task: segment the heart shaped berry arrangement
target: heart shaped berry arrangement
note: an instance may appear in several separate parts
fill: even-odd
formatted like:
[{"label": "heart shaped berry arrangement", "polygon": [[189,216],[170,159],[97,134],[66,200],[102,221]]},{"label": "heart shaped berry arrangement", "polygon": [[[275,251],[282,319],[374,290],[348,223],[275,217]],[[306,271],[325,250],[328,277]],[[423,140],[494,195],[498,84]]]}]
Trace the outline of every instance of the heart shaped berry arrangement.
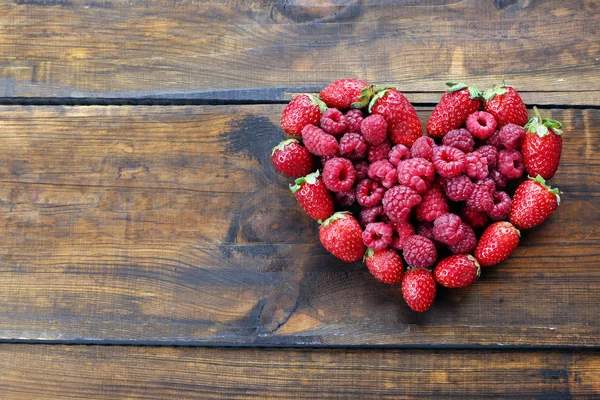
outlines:
[{"label": "heart shaped berry arrangement", "polygon": [[[557,209],[560,200],[558,191],[545,184],[557,171],[562,149],[562,126],[558,121],[541,117],[536,107],[534,117],[529,119],[524,101],[514,88],[502,84],[484,92],[461,83],[447,83],[448,89],[432,112],[426,127],[426,136],[413,106],[400,91],[393,87],[376,88],[359,79],[343,79],[330,84],[317,95],[303,94],[294,97],[282,112],[281,125],[286,134],[298,137],[282,141],[272,152],[273,164],[280,172],[297,179],[290,187],[305,212],[320,223],[320,242],[331,254],[348,263],[363,259],[372,275],[384,283],[401,284],[403,298],[413,311],[424,312],[431,307],[435,299],[437,284],[450,288],[465,287],[475,282],[480,274],[480,268],[495,265],[506,259],[519,244],[520,230],[538,226]],[[522,180],[525,170],[529,177]]]}]

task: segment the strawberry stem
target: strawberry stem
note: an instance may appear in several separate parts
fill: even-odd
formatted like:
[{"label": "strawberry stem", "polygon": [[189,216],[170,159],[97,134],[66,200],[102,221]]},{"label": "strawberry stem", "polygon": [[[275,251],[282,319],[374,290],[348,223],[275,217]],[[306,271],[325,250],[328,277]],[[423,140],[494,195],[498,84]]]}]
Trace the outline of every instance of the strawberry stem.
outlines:
[{"label": "strawberry stem", "polygon": [[276,146],[272,149],[272,151],[271,155],[274,155],[275,151],[280,150],[281,152],[284,148],[286,146],[291,143],[298,143],[298,141],[297,140],[292,138],[293,139],[288,139],[281,142]]},{"label": "strawberry stem", "polygon": [[301,187],[304,183],[307,183],[312,185],[316,184],[316,181],[320,174],[319,170],[318,170],[314,172],[305,176],[305,177],[298,178],[296,179],[294,184],[290,184],[289,186],[291,191],[295,194]]},{"label": "strawberry stem", "polygon": [[558,188],[552,188],[546,181],[543,177],[538,174],[535,178],[534,178],[530,176],[528,178],[533,181],[534,181],[556,196],[558,205],[560,205],[560,194],[564,193],[560,192]]}]

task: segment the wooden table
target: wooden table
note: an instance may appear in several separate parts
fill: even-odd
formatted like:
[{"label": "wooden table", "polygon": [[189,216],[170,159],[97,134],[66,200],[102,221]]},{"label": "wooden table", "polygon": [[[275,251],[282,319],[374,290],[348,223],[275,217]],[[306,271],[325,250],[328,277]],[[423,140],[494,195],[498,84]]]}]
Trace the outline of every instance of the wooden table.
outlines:
[{"label": "wooden table", "polygon": [[[501,0],[311,1],[95,0],[0,0],[0,232],[0,399],[326,398],[505,397],[553,399],[600,398],[600,34],[600,1]],[[479,283],[463,290],[441,290],[431,312],[416,315],[405,306],[396,287],[375,282],[362,265],[338,262],[317,242],[317,225],[302,213],[286,186],[290,181],[276,172],[270,162],[270,148],[284,137],[277,123],[285,103],[296,92],[315,91],[340,77],[360,77],[376,84],[396,84],[415,104],[424,123],[448,81],[461,80],[486,89],[503,76],[522,93],[528,104],[565,123],[563,163],[552,183],[565,192],[560,210],[543,226],[524,233],[521,245],[507,262],[485,271]]]}]

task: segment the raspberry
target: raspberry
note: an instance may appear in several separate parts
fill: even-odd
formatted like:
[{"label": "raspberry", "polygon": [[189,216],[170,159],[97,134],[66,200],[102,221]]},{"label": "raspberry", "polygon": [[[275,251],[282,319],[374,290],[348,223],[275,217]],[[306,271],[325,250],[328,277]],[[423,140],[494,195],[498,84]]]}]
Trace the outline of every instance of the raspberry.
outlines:
[{"label": "raspberry", "polygon": [[497,123],[495,119],[492,114],[482,111],[478,111],[468,116],[466,123],[466,128],[474,137],[479,139],[484,140],[490,137],[495,131]]},{"label": "raspberry", "polygon": [[339,206],[343,208],[347,208],[354,204],[356,200],[355,191],[354,189],[349,189],[349,190],[342,192],[335,193],[335,198],[336,202]]},{"label": "raspberry", "polygon": [[439,217],[434,221],[433,234],[435,239],[443,243],[450,245],[454,245],[464,238],[465,232],[460,217],[450,212]]},{"label": "raspberry", "polygon": [[369,164],[365,161],[360,160],[362,161],[354,161],[353,163],[356,173],[356,178],[355,182],[359,182],[368,177],[368,172]]},{"label": "raspberry", "polygon": [[524,166],[522,157],[521,153],[517,150],[500,150],[498,157],[498,169],[503,175],[509,179],[513,179],[518,178],[522,175],[524,170]]},{"label": "raspberry", "polygon": [[346,112],[345,116],[348,124],[347,132],[361,133],[360,129],[361,123],[364,118],[361,109],[351,109]]},{"label": "raspberry", "polygon": [[372,114],[366,118],[362,121],[360,129],[363,136],[368,143],[375,145],[379,144],[386,140],[387,136],[387,131],[388,125],[385,119],[382,115],[376,114]]},{"label": "raspberry", "polygon": [[497,164],[498,150],[496,147],[489,145],[484,145],[482,146],[481,146],[476,150],[475,151],[481,154],[486,157],[487,161],[488,169],[496,168]]},{"label": "raspberry", "polygon": [[467,199],[471,194],[474,190],[475,186],[471,180],[465,175],[459,175],[459,176],[451,178],[446,179],[443,186],[445,190],[446,195],[450,200],[455,201],[462,201]]},{"label": "raspberry", "polygon": [[401,161],[397,168],[398,174],[398,181],[403,185],[407,186],[420,194],[422,194],[426,192],[433,181],[435,173],[432,163],[422,158],[413,158]]},{"label": "raspberry", "polygon": [[410,267],[417,268],[426,268],[434,264],[437,258],[437,252],[435,247],[431,240],[421,235],[413,235],[406,240],[403,247],[403,255],[405,260]]},{"label": "raspberry", "polygon": [[368,224],[376,222],[380,222],[389,223],[389,218],[384,214],[383,206],[379,205],[377,206],[367,207],[363,208],[360,214],[360,222],[363,227],[367,226]]},{"label": "raspberry", "polygon": [[[493,193],[485,182],[487,181],[478,181],[473,191],[469,197],[466,201],[466,204],[470,207],[478,211],[489,212],[492,208],[494,204],[493,197]],[[493,181],[489,180],[492,184],[495,191],[495,185]]]},{"label": "raspberry", "polygon": [[449,212],[449,207],[444,193],[440,186],[434,183],[430,188],[422,197],[422,201],[415,209],[416,218],[420,221],[433,221],[438,217]]},{"label": "raspberry", "polygon": [[504,147],[499,137],[499,131],[495,131],[486,141],[485,139],[485,144],[488,145],[495,147],[497,150],[501,150],[505,148]]},{"label": "raspberry", "polygon": [[466,154],[466,165],[465,172],[468,177],[475,179],[483,179],[487,177],[489,172],[488,169],[487,158],[480,153],[476,152]]},{"label": "raspberry", "polygon": [[382,201],[385,213],[386,213],[392,222],[406,221],[410,215],[411,209],[421,202],[421,197],[416,192],[409,188],[401,185],[397,185],[388,190],[385,194]]},{"label": "raspberry", "polygon": [[484,179],[475,181],[475,185],[482,185],[486,187],[492,195],[495,193],[495,185],[494,181],[490,178],[488,178]]},{"label": "raspberry", "polygon": [[324,166],[327,162],[328,161],[334,158],[339,157],[339,152],[335,152],[337,153],[333,155],[323,156],[320,157],[321,163]]},{"label": "raspberry", "polygon": [[418,157],[423,158],[429,161],[432,161],[433,154],[433,150],[435,146],[435,142],[431,137],[425,136],[421,136],[415,141],[411,147],[410,152],[411,157],[414,158]]},{"label": "raspberry", "polygon": [[378,182],[381,182],[383,186],[387,188],[391,188],[397,181],[397,174],[396,170],[393,165],[386,160],[381,160],[375,162],[369,166],[368,174],[370,178]]},{"label": "raspberry", "polygon": [[501,142],[506,149],[520,149],[524,138],[526,134],[524,128],[518,125],[510,123],[504,126],[500,129],[498,133],[498,137]]},{"label": "raspberry", "polygon": [[388,247],[392,240],[393,230],[392,226],[381,222],[377,222],[368,224],[362,234],[362,238],[365,245],[370,248],[376,251],[382,250]]},{"label": "raspberry", "polygon": [[449,178],[462,174],[465,168],[466,162],[466,156],[461,150],[451,147],[442,145],[435,148],[434,150],[432,159],[434,168],[442,177]]},{"label": "raspberry", "polygon": [[444,244],[438,241],[434,238],[433,231],[433,223],[431,222],[425,221],[421,221],[416,231],[416,234],[421,235],[427,238],[432,241],[436,248],[443,248]]},{"label": "raspberry", "polygon": [[320,127],[327,133],[334,135],[340,135],[347,130],[348,123],[345,117],[342,112],[335,108],[330,108],[325,111],[321,117],[320,122]]},{"label": "raspberry", "polygon": [[397,167],[401,161],[407,159],[411,158],[411,154],[409,148],[401,144],[397,144],[389,152],[387,157],[391,164]]},{"label": "raspberry", "polygon": [[309,124],[304,127],[302,131],[302,137],[306,148],[313,154],[319,156],[327,156],[336,154],[338,150],[338,144],[335,138],[314,125]]},{"label": "raspberry", "polygon": [[322,179],[328,189],[334,192],[343,192],[349,190],[354,183],[356,175],[353,164],[350,160],[343,158],[333,158],[324,165],[322,176]]},{"label": "raspberry", "polygon": [[391,150],[391,144],[387,139],[385,141],[377,145],[370,145],[367,154],[367,158],[370,164],[380,160],[387,160],[389,151]]},{"label": "raspberry", "polygon": [[357,185],[356,190],[356,199],[359,204],[366,207],[371,207],[377,205],[381,201],[383,197],[386,192],[385,188],[379,183],[373,181],[369,179],[364,179]]},{"label": "raspberry", "polygon": [[489,174],[488,177],[492,179],[494,182],[497,189],[503,189],[507,184],[508,179],[497,170],[496,169],[492,169]]},{"label": "raspberry", "polygon": [[462,128],[460,129],[455,129],[450,131],[445,135],[443,136],[442,141],[443,145],[444,145],[456,148],[466,153],[472,152],[475,144],[473,137],[467,129]]},{"label": "raspberry", "polygon": [[414,235],[415,233],[413,226],[410,222],[397,222],[392,224],[395,231],[394,235],[392,237],[392,242],[389,246],[397,250],[402,250],[404,245],[406,241],[409,237]]},{"label": "raspberry", "polygon": [[463,238],[459,242],[454,245],[449,245],[448,248],[452,254],[464,254],[473,252],[476,246],[477,242],[476,236],[471,226],[463,222],[463,227],[465,234]]},{"label": "raspberry", "polygon": [[478,211],[472,208],[467,205],[464,206],[461,212],[461,216],[465,222],[469,225],[474,228],[481,228],[487,225],[488,221],[488,217],[487,213],[482,211]]},{"label": "raspberry", "polygon": [[361,135],[357,133],[347,133],[340,139],[339,150],[341,155],[352,160],[357,160],[364,159],[366,155],[367,149],[367,143]]},{"label": "raspberry", "polygon": [[492,208],[488,213],[489,217],[494,220],[503,220],[507,218],[509,214],[511,209],[511,205],[512,201],[509,195],[505,192],[501,191],[497,191],[494,195],[494,204]]}]

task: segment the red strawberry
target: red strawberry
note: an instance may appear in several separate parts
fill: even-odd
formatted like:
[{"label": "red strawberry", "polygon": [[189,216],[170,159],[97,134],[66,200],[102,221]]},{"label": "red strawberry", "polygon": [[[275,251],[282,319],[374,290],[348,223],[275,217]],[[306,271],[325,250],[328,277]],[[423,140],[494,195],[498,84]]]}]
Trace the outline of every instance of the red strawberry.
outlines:
[{"label": "red strawberry", "polygon": [[475,282],[480,275],[480,266],[476,259],[472,256],[467,254],[456,254],[448,257],[439,262],[435,268],[434,273],[434,277],[437,282],[443,286],[450,288],[460,288],[468,286]]},{"label": "red strawberry", "polygon": [[510,223],[505,221],[501,221],[492,224],[485,230],[480,239],[475,250],[475,257],[481,267],[491,266],[499,263],[506,259],[514,250],[518,245],[520,237],[520,232]]},{"label": "red strawberry", "polygon": [[362,239],[362,230],[357,220],[351,215],[345,212],[337,212],[323,222],[320,227],[319,235],[321,243],[325,248],[328,251],[336,257],[346,262],[354,262],[360,260],[363,256],[365,252],[365,246]]},{"label": "red strawberry", "polygon": [[330,108],[347,109],[351,107],[356,108],[363,108],[367,106],[373,93],[373,88],[364,81],[357,79],[341,79],[330,84],[321,91],[319,96]]},{"label": "red strawberry", "polygon": [[273,148],[272,153],[272,160],[275,167],[281,172],[291,177],[297,178],[309,174],[313,168],[313,158],[306,148],[299,144],[297,140],[293,139],[283,141]]},{"label": "red strawberry", "polygon": [[426,129],[430,136],[438,138],[442,137],[447,133],[452,130],[463,126],[469,115],[477,111],[481,105],[481,93],[478,89],[470,87],[463,83],[457,83],[447,82],[448,91],[444,94],[435,108],[427,124]]},{"label": "red strawberry", "polygon": [[384,88],[378,90],[369,104],[369,112],[382,115],[386,120],[388,124],[388,134],[391,141],[395,144],[402,144],[410,148],[417,139],[422,136],[422,126],[414,108],[402,93],[393,88]]},{"label": "red strawberry", "polygon": [[401,258],[395,250],[387,248],[379,251],[374,251],[371,249],[367,249],[365,256],[365,262],[371,274],[377,279],[382,282],[392,284],[400,283],[402,281],[404,270],[404,265]]},{"label": "red strawberry", "polygon": [[500,86],[495,86],[491,89],[483,93],[485,111],[486,111],[494,116],[499,126],[503,126],[512,123],[517,125],[524,126],[528,120],[527,110],[524,102],[518,93],[514,88],[507,86],[503,84]]},{"label": "red strawberry", "polygon": [[291,135],[300,136],[302,131],[305,126],[310,124],[318,126],[323,112],[327,109],[326,105],[319,99],[315,96],[308,94],[300,94],[292,99],[283,111],[281,119],[281,125],[284,132]]},{"label": "red strawberry", "polygon": [[301,206],[310,217],[316,220],[324,220],[329,217],[334,213],[334,202],[331,194],[319,176],[319,170],[304,177],[296,179],[295,184],[289,187],[294,194]]},{"label": "red strawberry", "polygon": [[405,275],[402,284],[402,292],[404,300],[413,311],[422,312],[426,311],[433,305],[436,294],[436,284],[432,274],[429,270],[420,268],[418,269],[409,269]]},{"label": "red strawberry", "polygon": [[558,121],[547,118],[541,118],[536,106],[534,107],[536,116],[530,119],[525,126],[526,134],[522,146],[521,151],[525,168],[530,176],[535,176],[539,175],[545,179],[549,179],[553,177],[559,165],[562,149],[562,124]]},{"label": "red strawberry", "polygon": [[512,200],[512,208],[509,216],[509,220],[513,225],[519,229],[529,229],[540,224],[554,213],[560,203],[559,189],[553,189],[548,185],[542,177],[538,175],[536,178],[531,178],[521,183],[516,190]]}]

